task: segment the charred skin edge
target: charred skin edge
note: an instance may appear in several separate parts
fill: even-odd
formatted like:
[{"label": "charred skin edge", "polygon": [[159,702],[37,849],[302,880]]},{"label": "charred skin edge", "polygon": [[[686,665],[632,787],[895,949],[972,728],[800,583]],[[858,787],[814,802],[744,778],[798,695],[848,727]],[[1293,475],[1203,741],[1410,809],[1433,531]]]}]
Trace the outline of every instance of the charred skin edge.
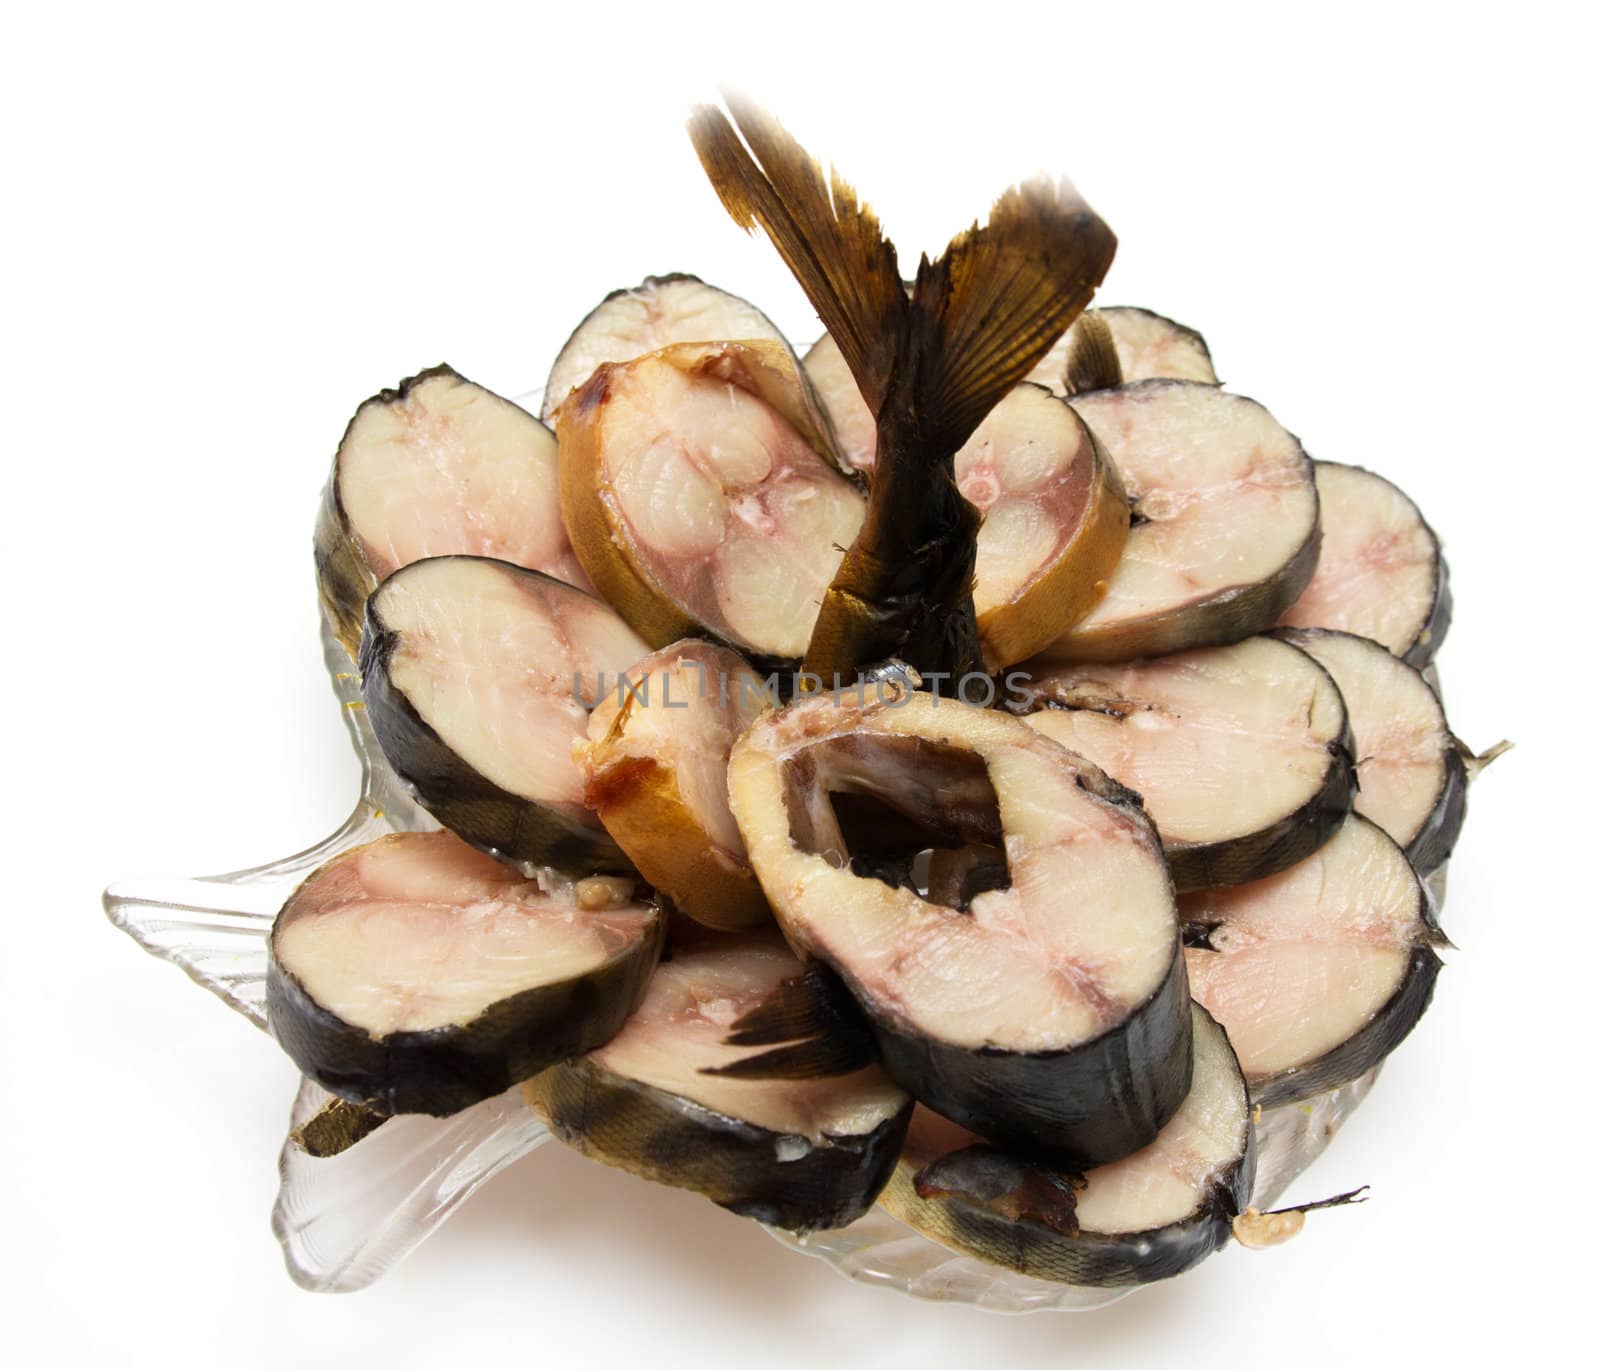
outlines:
[{"label": "charred skin edge", "polygon": [[[1423,945],[1414,948],[1404,977],[1398,989],[1363,1029],[1316,1060],[1250,1083],[1252,1102],[1265,1109],[1297,1102],[1352,1081],[1382,1062],[1410,1033],[1429,1006],[1442,962],[1431,946]],[[1426,904],[1426,895],[1419,882],[1419,891]],[[1432,927],[1431,914],[1424,914]]]},{"label": "charred skin edge", "polygon": [[1216,1179],[1199,1210],[1178,1222],[1134,1233],[1081,1232],[1074,1238],[1037,1221],[1008,1218],[960,1194],[923,1198],[914,1190],[915,1166],[899,1166],[883,1193],[882,1206],[896,1218],[942,1245],[1038,1279],[1091,1287],[1124,1287],[1156,1282],[1188,1271],[1229,1241],[1233,1219],[1246,1207],[1253,1187],[1257,1160],[1256,1133],[1251,1124],[1242,1156]]},{"label": "charred skin edge", "polygon": [[1056,556],[1055,564],[1011,602],[992,608],[978,618],[977,625],[986,668],[994,672],[1038,654],[1089,613],[1104,595],[1110,576],[1123,553],[1131,526],[1131,510],[1120,478],[1100,442],[1079,419],[1090,442],[1094,467],[1089,498],[1081,524],[1069,545]]},{"label": "charred skin edge", "polygon": [[[452,751],[390,680],[388,665],[399,636],[383,624],[375,595],[368,600],[358,660],[367,715],[385,758],[425,808],[447,828],[474,847],[507,862],[551,867],[571,874],[633,873],[632,865],[609,835],[499,787]],[[506,570],[561,586],[570,593],[583,594],[550,576],[502,562],[494,562]]]},{"label": "charred skin edge", "polygon": [[[1302,464],[1310,480],[1315,516],[1304,541],[1276,572],[1259,582],[1227,587],[1205,599],[1131,621],[1091,630],[1073,629],[1050,646],[1044,656],[1052,662],[1119,663],[1145,656],[1158,656],[1198,647],[1230,645],[1270,628],[1303,593],[1314,575],[1322,543],[1320,504],[1313,475],[1314,464],[1295,435],[1289,434],[1300,450]],[[1216,384],[1165,379],[1132,382],[1118,389],[1129,391],[1188,386],[1215,391]]]},{"label": "charred skin edge", "polygon": [[[1449,858],[1458,840],[1466,815],[1469,778],[1459,745],[1452,736],[1452,744],[1445,753],[1445,776],[1423,825],[1404,848],[1406,857],[1420,877],[1428,876]],[[1352,637],[1385,651],[1381,644],[1341,630],[1318,628],[1281,628],[1268,634],[1296,646],[1299,638]],[[1419,672],[1424,668],[1405,662]]]},{"label": "charred skin edge", "polygon": [[671,1092],[616,1074],[593,1060],[579,1059],[555,1067],[523,1085],[527,1099],[559,1139],[588,1156],[651,1181],[698,1192],[723,1208],[761,1222],[797,1231],[846,1226],[865,1214],[894,1171],[914,1107],[912,1100],[869,1133],[850,1136],[827,1136],[797,1160],[779,1160],[777,1147],[786,1135],[717,1112]]},{"label": "charred skin edge", "polygon": [[[636,560],[624,530],[613,527],[603,495],[599,435],[613,371],[627,363],[603,365],[559,407],[555,414],[561,511],[577,560],[602,598],[655,651],[686,637],[701,638],[743,654],[760,675],[794,668],[795,660],[770,655],[716,633],[684,611],[646,568]],[[830,421],[788,345],[734,340],[734,344],[761,363],[740,387],[770,405],[836,473],[846,476],[859,490],[860,476],[848,470],[838,453]],[[688,356],[698,349],[704,352],[700,365],[683,368],[695,374],[710,374],[725,343],[686,343],[659,350]],[[783,394],[783,380],[798,382],[794,396]],[[772,364],[781,358],[787,367]],[[741,384],[728,375],[727,383]]]},{"label": "charred skin edge", "polygon": [[274,1035],[301,1072],[338,1097],[382,1115],[421,1113],[445,1117],[496,1095],[558,1062],[601,1046],[619,1031],[641,998],[664,941],[666,920],[658,909],[645,938],[582,976],[526,990],[491,1003],[468,1023],[433,1029],[395,1032],[379,1038],[342,1020],[311,997],[297,977],[277,959],[275,935],[268,941],[267,1012]]},{"label": "charred skin edge", "polygon": [[[1193,1064],[1190,1003],[1182,944],[1177,938],[1170,968],[1157,990],[1122,1023],[1095,1038],[1068,1049],[1031,1052],[957,1046],[904,1031],[876,1013],[864,996],[856,996],[871,1022],[885,1071],[919,1101],[960,1125],[1025,1154],[1049,1158],[1055,1164],[1079,1171],[1117,1160],[1149,1144],[1189,1094]],[[1143,1097],[1118,1099],[1118,1108],[1104,1108],[1106,1079],[1148,1080]],[[1158,1070],[1146,1071],[1143,1062],[1160,1062]]]},{"label": "charred skin edge", "polygon": [[1422,625],[1413,639],[1403,650],[1394,652],[1400,659],[1419,670],[1428,667],[1446,637],[1453,616],[1453,594],[1450,586],[1448,566],[1439,536],[1422,514],[1420,508],[1406,493],[1380,473],[1354,463],[1341,463],[1319,459],[1314,462],[1315,467],[1327,466],[1359,471],[1383,482],[1399,493],[1416,513],[1417,519],[1433,545],[1435,571],[1432,603]]},{"label": "charred skin edge", "polygon": [[585,800],[643,878],[671,899],[676,909],[704,926],[721,931],[735,931],[773,921],[773,915],[752,869],[722,850],[708,846],[708,836],[682,798],[673,771],[649,757],[626,756],[604,764],[587,787]]}]

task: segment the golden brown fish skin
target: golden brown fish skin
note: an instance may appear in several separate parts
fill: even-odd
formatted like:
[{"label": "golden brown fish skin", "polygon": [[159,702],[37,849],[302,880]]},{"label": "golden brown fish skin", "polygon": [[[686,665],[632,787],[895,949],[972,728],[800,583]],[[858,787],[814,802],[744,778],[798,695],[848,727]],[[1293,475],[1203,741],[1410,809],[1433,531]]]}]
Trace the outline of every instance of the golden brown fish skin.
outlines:
[{"label": "golden brown fish skin", "polygon": [[983,668],[971,595],[979,518],[955,486],[954,454],[996,402],[1031,370],[1089,301],[1110,265],[1116,238],[1071,188],[1036,182],[1005,192],[986,224],[959,235],[936,262],[921,261],[909,296],[902,283],[896,254],[874,215],[837,174],[825,179],[820,167],[776,121],[741,96],[725,97],[739,132],[720,110],[702,108],[689,127],[703,166],[732,218],[747,230],[759,222],[798,279],[845,359],[878,425],[877,456],[865,523],[825,596],[804,665],[825,683],[853,681],[864,666],[895,657],[924,672],[962,676]]},{"label": "golden brown fish skin", "polygon": [[[680,912],[709,927],[728,932],[773,921],[766,898],[742,850],[729,850],[716,841],[693,808],[680,782],[675,759],[645,755],[627,745],[628,727],[635,709],[649,709],[649,697],[631,694],[618,682],[619,703],[613,714],[608,700],[591,716],[590,737],[574,749],[585,778],[584,804],[595,813],[643,877]],[[629,682],[669,679],[656,673],[686,659],[699,671],[699,689],[708,690],[731,706],[730,732],[753,712],[765,686],[735,652],[703,642],[686,641],[637,663],[628,673]],[[692,744],[701,750],[711,746],[704,732]],[[597,724],[606,730],[596,738]],[[689,699],[679,701],[687,711]]]},{"label": "golden brown fish skin", "polygon": [[[552,366],[541,404],[541,418],[552,423],[556,409],[594,373],[580,373],[578,355],[596,350],[590,343],[591,334],[613,308],[633,302],[643,304],[656,324],[659,341],[629,349],[606,347],[606,363],[622,363],[666,345],[758,339],[779,344],[792,352],[782,334],[766,315],[749,303],[689,273],[674,272],[658,276],[647,276],[639,285],[610,291],[569,336]],[[719,299],[723,304],[716,328],[709,325],[691,327],[672,313],[669,298],[682,291],[694,292],[703,304]],[[659,322],[663,313],[673,322],[663,329]]]},{"label": "golden brown fish skin", "polygon": [[793,1159],[782,1159],[780,1135],[764,1127],[724,1115],[668,1091],[617,1074],[586,1056],[550,1069],[524,1085],[525,1096],[558,1137],[586,1155],[649,1180],[691,1190],[740,1215],[792,1230],[843,1227],[867,1212],[892,1172],[912,1114],[912,1100],[867,1134],[825,1137]]},{"label": "golden brown fish skin", "polygon": [[772,921],[771,909],[749,865],[708,846],[699,825],[685,805],[672,770],[649,758],[625,758],[606,768],[586,789],[586,804],[594,810],[644,878],[659,890],[671,894],[679,911],[703,925],[722,931],[734,931]]},{"label": "golden brown fish skin", "polygon": [[1107,581],[1125,549],[1131,522],[1130,508],[1118,474],[1096,438],[1089,434],[1094,461],[1088,501],[1080,524],[1069,545],[1058,554],[1053,565],[1017,599],[978,616],[977,625],[985,667],[993,672],[1036,655],[1060,638],[1063,630],[1082,619],[1104,595]]},{"label": "golden brown fish skin", "polygon": [[[604,423],[613,385],[632,362],[603,365],[559,407],[554,415],[559,455],[559,482],[562,516],[580,564],[598,592],[654,650],[690,636],[721,640],[681,607],[645,565],[627,551],[624,535],[607,513],[602,461]],[[645,356],[663,361],[695,379],[712,379],[738,388],[768,404],[802,437],[811,450],[856,484],[860,477],[847,469],[837,453],[830,423],[788,345],[761,340],[676,344]],[[742,644],[728,644],[764,666],[779,664],[751,652]]]}]

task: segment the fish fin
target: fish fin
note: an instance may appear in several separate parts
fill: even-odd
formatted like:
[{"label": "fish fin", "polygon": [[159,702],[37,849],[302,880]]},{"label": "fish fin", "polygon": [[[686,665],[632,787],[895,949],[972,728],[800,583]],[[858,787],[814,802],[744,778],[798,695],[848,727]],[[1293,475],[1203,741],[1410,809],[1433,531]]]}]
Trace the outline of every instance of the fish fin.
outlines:
[{"label": "fish fin", "polygon": [[723,92],[733,122],[713,105],[696,108],[689,122],[690,135],[706,173],[729,215],[747,231],[760,224],[798,281],[841,352],[873,414],[878,413],[904,328],[908,305],[893,244],[884,236],[877,216],[836,171],[828,175],[776,119],[739,93]]},{"label": "fish fin", "polygon": [[1264,1249],[1288,1241],[1303,1229],[1307,1212],[1365,1202],[1368,1196],[1368,1185],[1319,1201],[1262,1212],[1252,1207],[1234,1217],[1231,1226],[1234,1237],[1247,1249]]},{"label": "fish fin", "polygon": [[1363,1185],[1353,1190],[1348,1191],[1320,1200],[1273,1210],[1264,1216],[1295,1212],[1304,1213],[1366,1202],[1370,1197],[1370,1185]]},{"label": "fish fin", "polygon": [[1124,378],[1111,330],[1103,315],[1095,311],[1087,311],[1077,320],[1069,347],[1065,371],[1065,384],[1068,395],[1078,395],[1092,391],[1114,388],[1123,384]]},{"label": "fish fin", "polygon": [[875,1048],[850,1035],[831,1032],[808,1039],[772,1048],[721,1067],[703,1068],[700,1073],[728,1078],[751,1080],[771,1079],[800,1080],[836,1077],[853,1073],[871,1064],[876,1058]]},{"label": "fish fin", "polygon": [[1068,182],[1037,179],[1009,189],[998,198],[985,225],[975,225],[956,237],[937,261],[921,261],[913,289],[909,345],[918,380],[916,398],[920,436],[934,451],[959,447],[1004,394],[1024,378],[1086,307],[1110,266],[1116,247],[1116,237]]},{"label": "fish fin", "polygon": [[1035,1222],[1068,1236],[1077,1236],[1076,1193],[1086,1185],[1083,1175],[1053,1168],[1012,1154],[989,1143],[978,1143],[942,1156],[920,1170],[912,1181],[919,1198],[958,1197],[978,1201],[1013,1219]]},{"label": "fish fin", "polygon": [[762,1002],[736,1020],[724,1040],[730,1046],[767,1046],[773,1048],[719,1067],[705,1069],[702,1073],[747,1079],[807,1079],[849,1074],[870,1064],[878,1055],[866,1018],[837,977],[815,961],[802,974],[782,981]]},{"label": "fish fin", "polygon": [[325,1158],[337,1155],[355,1145],[388,1120],[388,1116],[347,1100],[335,1098],[326,1104],[291,1133],[290,1140],[308,1155],[317,1158]]},{"label": "fish fin", "polygon": [[1474,753],[1461,739],[1452,737],[1452,741],[1465,767],[1469,781],[1475,780],[1480,773],[1501,756],[1513,748],[1515,744],[1509,740],[1503,739],[1480,753]]},{"label": "fish fin", "polygon": [[824,1031],[842,1021],[860,1021],[860,1013],[837,977],[816,962],[811,962],[801,974],[784,980],[760,1003],[736,1019],[726,1040],[731,1045],[766,1045],[792,1041]]}]

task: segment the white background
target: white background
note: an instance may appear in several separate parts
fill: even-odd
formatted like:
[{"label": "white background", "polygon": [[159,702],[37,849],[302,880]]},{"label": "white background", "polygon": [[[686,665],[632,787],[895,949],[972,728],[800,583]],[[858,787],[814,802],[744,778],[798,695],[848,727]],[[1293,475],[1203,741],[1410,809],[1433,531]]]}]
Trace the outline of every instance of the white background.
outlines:
[{"label": "white background", "polygon": [[[1582,1326],[1594,1293],[1594,784],[1595,322],[1593,24],[1577,6],[1239,10],[1228,6],[919,6],[880,21],[865,4],[563,6],[564,20],[450,7],[18,7],[0,39],[6,596],[4,1055],[0,1333],[16,1364],[303,1365],[1354,1365],[1476,1356],[1530,1361]],[[1319,456],[1373,465],[1406,486],[1447,540],[1458,607],[1442,664],[1454,727],[1474,744],[1519,743],[1477,786],[1444,920],[1456,943],[1432,1010],[1298,1198],[1371,1183],[1367,1206],[1314,1217],[1300,1240],[1267,1254],[1229,1250],[1190,1276],[1093,1315],[1007,1319],[857,1287],[696,1198],[598,1169],[553,1146],[497,1179],[387,1282],[354,1297],[309,1296],[289,1284],[266,1223],[294,1071],[270,1040],[112,930],[97,909],[108,880],[251,865],[308,844],[343,818],[357,778],[318,658],[310,553],[313,507],[339,432],[362,397],[440,359],[504,392],[534,386],[569,329],[604,292],[654,271],[691,270],[753,299],[804,340],[816,323],[766,243],[736,232],[701,179],[681,119],[724,78],[749,87],[871,196],[905,255],[938,248],[1013,178],[1069,172],[1122,238],[1102,302],[1146,304],[1204,329],[1225,380],[1269,405]]]}]

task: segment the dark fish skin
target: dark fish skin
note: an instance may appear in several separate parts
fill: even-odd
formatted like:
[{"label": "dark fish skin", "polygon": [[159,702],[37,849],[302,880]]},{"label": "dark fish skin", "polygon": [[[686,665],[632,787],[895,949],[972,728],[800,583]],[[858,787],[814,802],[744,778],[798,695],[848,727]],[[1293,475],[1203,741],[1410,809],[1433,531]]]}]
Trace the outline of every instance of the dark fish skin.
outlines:
[{"label": "dark fish skin", "polygon": [[[1170,969],[1157,991],[1122,1023],[1093,1040],[1063,1051],[1027,1052],[957,1046],[902,1030],[873,1012],[869,998],[860,997],[871,1018],[884,1069],[917,1099],[940,1114],[1023,1155],[1048,1157],[1057,1166],[1078,1171],[1117,1160],[1149,1144],[1188,1096],[1193,1068],[1190,1003],[1181,939],[1175,938]],[[1140,1082],[1144,1087],[1117,1096],[1114,1107],[1106,1106],[1104,1080]]]},{"label": "dark fish skin", "polygon": [[[1246,1206],[1254,1181],[1257,1157],[1254,1127],[1249,1128],[1243,1153],[1214,1180],[1196,1212],[1178,1222],[1139,1232],[1106,1234],[1079,1230],[1075,1220],[1054,1225],[1043,1216],[1015,1215],[998,1203],[958,1192],[920,1193],[917,1183],[928,1171],[912,1174],[909,1166],[901,1165],[885,1190],[884,1206],[901,1220],[949,1246],[1033,1277],[1081,1286],[1112,1287],[1139,1285],[1173,1277],[1195,1266],[1230,1239],[1232,1221]],[[1052,1180],[1070,1185],[1075,1178],[1037,1164],[1037,1189]],[[1193,1012],[1221,1031],[1197,1004]]]},{"label": "dark fish skin", "polygon": [[[1453,616],[1453,594],[1450,584],[1448,567],[1441,550],[1438,557],[1433,604],[1427,620],[1414,641],[1401,656],[1409,664],[1421,670],[1430,664],[1447,634]],[[1435,544],[1439,547],[1439,541],[1430,526],[1428,530],[1434,536]]]},{"label": "dark fish skin", "polygon": [[1434,985],[1443,962],[1430,946],[1418,946],[1411,953],[1411,962],[1396,992],[1362,1030],[1308,1065],[1257,1081],[1251,1089],[1251,1098],[1267,1110],[1298,1102],[1364,1076],[1409,1036],[1434,997]]},{"label": "dark fish skin", "polygon": [[1306,1099],[1356,1079],[1383,1061],[1408,1036],[1429,1006],[1442,962],[1431,946],[1423,945],[1413,949],[1407,971],[1398,989],[1365,1028],[1313,1062],[1253,1083],[1252,1098],[1262,1108],[1272,1108]]},{"label": "dark fish skin", "polygon": [[1469,776],[1459,742],[1447,752],[1445,760],[1446,773],[1441,792],[1426,822],[1405,849],[1406,856],[1420,876],[1429,876],[1448,860],[1457,842],[1466,817]]},{"label": "dark fish skin", "polygon": [[[468,843],[503,860],[551,867],[574,874],[631,873],[632,866],[610,836],[499,787],[451,750],[392,681],[387,667],[399,637],[384,624],[375,595],[368,599],[359,662],[366,711],[385,758],[434,818]],[[493,562],[510,573],[560,585],[569,593],[580,593],[549,576],[502,562]]]},{"label": "dark fish skin", "polygon": [[[885,1070],[901,1087],[944,1116],[995,1142],[1079,1169],[1115,1160],[1150,1142],[1188,1094],[1192,1072],[1191,1012],[1180,928],[1176,921],[1149,936],[1165,940],[1166,966],[1151,973],[1141,1001],[1129,993],[1101,1006],[1099,1035],[1046,1049],[1028,1049],[1014,1035],[1001,1042],[957,1032],[944,1036],[919,1025],[915,1005],[886,997],[852,956],[830,946],[826,915],[783,904],[782,884],[804,880],[789,870],[765,864],[755,840],[749,836],[754,863],[790,943],[836,972],[871,1023]],[[949,827],[950,845],[1002,846],[1002,809],[983,749],[963,740],[960,717],[942,721],[936,700],[906,691],[904,705],[871,704],[837,731],[831,731],[825,697],[798,702],[786,718],[757,721],[736,746],[730,768],[734,812],[747,835],[771,820],[763,809],[781,794],[786,841],[782,850],[837,865],[838,842],[848,849],[834,804],[841,790],[876,783],[873,796],[915,818],[929,813]],[[1118,826],[1136,831],[1141,860],[1159,861],[1159,837],[1132,793],[1086,761],[1023,727],[1001,742],[1016,724],[990,712],[952,703],[987,732],[986,748],[1039,746],[1041,761],[1072,766],[1076,787],[1118,815]],[[905,707],[898,729],[927,729],[925,734],[892,733],[894,748],[876,752],[874,710]],[[1163,902],[1171,898],[1166,870],[1158,866]],[[869,878],[859,876],[862,900],[875,897]],[[923,945],[937,956],[936,940]]]},{"label": "dark fish skin", "polygon": [[911,1118],[912,1102],[866,1135],[828,1136],[795,1159],[780,1159],[782,1134],[717,1112],[678,1095],[617,1074],[587,1057],[553,1067],[524,1086],[528,1098],[557,1136],[582,1153],[647,1179],[697,1192],[723,1207],[761,1222],[798,1231],[846,1226],[867,1211],[892,1174]]},{"label": "dark fish skin", "polygon": [[380,1038],[343,1021],[311,997],[297,977],[277,959],[275,937],[268,942],[267,1013],[274,1035],[304,1074],[338,1097],[379,1114],[422,1113],[445,1117],[502,1092],[557,1062],[596,1048],[616,1034],[639,1001],[659,955],[665,934],[665,920],[658,911],[649,936],[584,975],[521,992],[490,1004],[469,1022],[440,1028],[392,1033]]},{"label": "dark fish skin", "polygon": [[359,539],[352,533],[339,491],[339,456],[361,414],[371,406],[387,406],[407,400],[413,390],[428,380],[443,377],[471,384],[446,363],[425,369],[370,397],[359,406],[341,437],[330,473],[322,492],[313,541],[314,559],[320,604],[331,627],[352,658],[358,657],[366,600],[379,583],[362,553]]},{"label": "dark fish skin", "polygon": [[[1270,628],[1299,598],[1313,578],[1321,548],[1322,536],[1320,512],[1302,544],[1272,576],[1248,585],[1229,587],[1205,598],[1138,619],[1089,630],[1074,628],[1049,654],[1051,658],[1079,662],[1123,662],[1140,657],[1164,655],[1196,647],[1231,644]],[[1203,382],[1160,378],[1131,382],[1118,389],[1128,392],[1151,392],[1180,386],[1215,391],[1218,386]],[[1302,453],[1302,462],[1309,472],[1312,461]],[[1133,512],[1137,523],[1139,510],[1135,499]]]},{"label": "dark fish skin", "polygon": [[[1250,1081],[1252,1102],[1266,1109],[1296,1102],[1353,1081],[1382,1062],[1408,1036],[1428,1007],[1442,962],[1435,948],[1449,944],[1438,923],[1432,897],[1420,878],[1414,881],[1415,913],[1423,930],[1411,952],[1401,983],[1362,1029],[1310,1062]],[[1403,857],[1400,847],[1379,826],[1358,814],[1348,820],[1369,829]],[[1200,939],[1190,944],[1219,955],[1208,943],[1217,926],[1199,929]]]},{"label": "dark fish skin", "polygon": [[[1314,853],[1333,835],[1350,811],[1356,794],[1355,744],[1346,715],[1339,737],[1327,745],[1328,761],[1320,789],[1297,809],[1258,831],[1210,843],[1163,842],[1163,848],[1176,892],[1181,893],[1246,883],[1283,871]],[[1008,705],[1015,712],[1026,714],[1051,705],[1048,690],[1024,691]],[[1301,653],[1331,682],[1333,677],[1307,653]],[[1293,640],[1281,638],[1289,646]]]},{"label": "dark fish skin", "polygon": [[[1469,777],[1463,754],[1463,745],[1457,739],[1445,755],[1445,776],[1425,822],[1403,851],[1419,876],[1428,876],[1448,859],[1456,844],[1466,816]],[[1272,635],[1297,646],[1324,636],[1355,637],[1339,630],[1312,628],[1275,629]],[[1446,619],[1449,611],[1447,595],[1444,602]],[[1408,665],[1420,670],[1414,663],[1402,657]],[[1376,643],[1371,643],[1378,651],[1386,650]]]},{"label": "dark fish skin", "polygon": [[342,433],[327,482],[323,488],[313,540],[314,559],[320,604],[331,628],[353,658],[358,655],[366,600],[378,583],[351,531],[339,491],[339,456],[363,411],[370,405],[389,405],[406,399],[414,388],[428,380],[440,376],[462,379],[450,366],[441,364],[407,377],[396,387],[383,389],[360,405]]},{"label": "dark fish skin", "polygon": [[1350,811],[1356,790],[1354,745],[1347,725],[1342,736],[1328,746],[1329,760],[1322,788],[1299,809],[1257,832],[1216,843],[1198,844],[1174,843],[1164,847],[1177,893],[1247,883],[1285,870],[1317,851],[1337,830]]},{"label": "dark fish skin", "polygon": [[[1441,538],[1418,510],[1418,518],[1433,544],[1435,555],[1435,571],[1432,601],[1427,617],[1416,635],[1404,649],[1394,653],[1408,664],[1420,670],[1429,665],[1445,639],[1453,617],[1453,594],[1450,584],[1448,565],[1443,553]],[[1393,485],[1378,473],[1354,463],[1342,463],[1317,459],[1316,466],[1340,466],[1364,472]]]}]

